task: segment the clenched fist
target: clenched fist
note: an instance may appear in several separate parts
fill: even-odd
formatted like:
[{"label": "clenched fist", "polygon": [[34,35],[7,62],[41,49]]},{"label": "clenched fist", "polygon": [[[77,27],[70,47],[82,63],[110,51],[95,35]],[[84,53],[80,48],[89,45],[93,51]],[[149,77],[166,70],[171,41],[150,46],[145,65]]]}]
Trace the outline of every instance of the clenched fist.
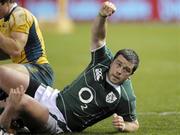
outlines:
[{"label": "clenched fist", "polygon": [[99,13],[101,17],[102,16],[104,17],[111,16],[116,10],[116,6],[112,3],[108,1],[104,2],[101,8]]},{"label": "clenched fist", "polygon": [[123,117],[116,114],[114,114],[113,117],[113,121],[112,122],[114,127],[122,131],[124,131],[125,127],[125,123]]}]

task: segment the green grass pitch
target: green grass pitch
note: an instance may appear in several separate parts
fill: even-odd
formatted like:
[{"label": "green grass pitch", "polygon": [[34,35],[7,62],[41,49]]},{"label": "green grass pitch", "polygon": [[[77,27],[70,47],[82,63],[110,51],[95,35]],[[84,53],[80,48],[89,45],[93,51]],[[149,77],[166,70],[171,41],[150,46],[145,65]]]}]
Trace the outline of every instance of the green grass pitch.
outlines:
[{"label": "green grass pitch", "polygon": [[[137,135],[180,135],[180,25],[176,24],[143,23],[130,23],[126,24],[108,24],[107,44],[114,54],[118,49],[127,48],[132,48],[138,52],[141,61],[138,71],[132,76],[133,84],[137,98],[137,108],[138,118],[140,125],[140,129],[136,132],[132,134]],[[55,80],[54,87],[60,89],[61,89],[75,79],[78,74],[89,64],[91,58],[90,53],[91,25],[92,24],[86,23],[75,24],[75,29],[74,33],[67,35],[58,34],[57,30],[50,28],[44,29],[43,34],[45,39],[48,56],[48,58],[55,72]],[[108,118],[91,127],[88,128],[81,133],[76,133],[80,135],[111,134],[115,135],[124,134],[124,135],[129,133],[118,133],[112,126],[111,118]]]}]

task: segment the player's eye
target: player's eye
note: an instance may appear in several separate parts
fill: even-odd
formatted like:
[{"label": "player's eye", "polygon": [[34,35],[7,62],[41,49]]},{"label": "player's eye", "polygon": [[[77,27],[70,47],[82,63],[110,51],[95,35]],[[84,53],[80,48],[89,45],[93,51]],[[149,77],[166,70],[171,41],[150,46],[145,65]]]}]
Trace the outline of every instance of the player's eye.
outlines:
[{"label": "player's eye", "polygon": [[120,67],[122,66],[122,63],[120,62],[116,62],[117,66]]},{"label": "player's eye", "polygon": [[127,67],[125,67],[124,70],[125,72],[130,73],[131,73],[131,69]]}]

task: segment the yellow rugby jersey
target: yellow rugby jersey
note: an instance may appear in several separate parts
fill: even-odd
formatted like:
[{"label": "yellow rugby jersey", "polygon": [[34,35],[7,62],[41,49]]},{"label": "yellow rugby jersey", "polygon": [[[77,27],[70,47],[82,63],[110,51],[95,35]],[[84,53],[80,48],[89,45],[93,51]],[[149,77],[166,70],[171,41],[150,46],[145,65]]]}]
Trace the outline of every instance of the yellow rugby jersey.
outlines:
[{"label": "yellow rugby jersey", "polygon": [[0,32],[9,37],[12,32],[20,32],[28,34],[28,39],[23,51],[22,51],[20,56],[14,57],[11,56],[12,62],[17,63],[37,63],[39,64],[48,63],[44,42],[37,20],[29,11],[21,7],[17,6],[15,3],[11,11],[8,15],[1,19],[0,20]]}]

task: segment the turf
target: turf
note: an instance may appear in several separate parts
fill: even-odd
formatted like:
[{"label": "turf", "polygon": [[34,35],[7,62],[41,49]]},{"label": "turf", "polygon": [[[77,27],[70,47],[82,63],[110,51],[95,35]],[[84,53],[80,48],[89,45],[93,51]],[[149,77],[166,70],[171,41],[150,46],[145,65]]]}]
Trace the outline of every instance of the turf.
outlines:
[{"label": "turf", "polygon": [[[180,63],[180,25],[176,24],[142,23],[130,23],[126,24],[108,24],[107,44],[114,54],[118,49],[127,48],[132,48],[138,52],[141,61],[139,69],[132,77],[135,91],[137,98],[137,106],[138,118],[140,125],[140,129],[134,135],[180,135]],[[78,74],[87,66],[90,61],[90,49],[91,25],[88,23],[75,24],[75,29],[74,33],[67,35],[63,35],[58,33],[55,28],[42,28],[44,29],[43,33],[45,38],[46,46],[49,60],[55,72],[55,80],[54,87],[61,89],[75,79]],[[79,135],[112,134],[118,135],[119,133],[113,127],[111,123],[111,118],[104,120],[80,133],[78,133]],[[164,112],[175,112],[173,113],[161,114]]]}]

